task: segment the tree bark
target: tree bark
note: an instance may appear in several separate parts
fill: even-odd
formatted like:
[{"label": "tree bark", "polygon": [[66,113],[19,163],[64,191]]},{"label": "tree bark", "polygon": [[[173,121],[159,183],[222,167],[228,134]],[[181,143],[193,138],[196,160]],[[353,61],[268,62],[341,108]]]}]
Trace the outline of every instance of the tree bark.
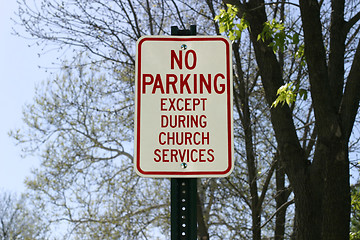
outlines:
[{"label": "tree bark", "polygon": [[[313,205],[316,191],[312,187],[310,179],[309,168],[304,152],[300,145],[296,132],[292,117],[292,113],[288,106],[284,106],[271,109],[271,119],[278,145],[280,157],[283,161],[283,165],[294,188],[296,209],[297,213],[297,222],[299,235],[297,239],[320,239],[321,231],[315,226],[319,226],[318,217],[322,215],[317,211],[320,209]],[[270,41],[258,41],[257,37],[262,31],[263,25],[267,20],[264,6],[262,1],[249,1],[246,6],[248,10],[246,13],[246,17],[250,24],[250,37],[253,44],[261,76],[262,81],[265,91],[266,98],[269,105],[276,99],[276,93],[278,88],[284,83],[282,77],[281,69],[272,48],[268,47]]]},{"label": "tree bark", "polygon": [[203,212],[203,204],[200,198],[199,192],[197,192],[197,219],[198,229],[197,234],[200,240],[207,240],[211,239],[209,237],[208,229]]},{"label": "tree bark", "polygon": [[[289,196],[289,192],[290,192],[285,186],[285,171],[281,164],[280,160],[278,159],[276,163],[276,170],[275,174],[276,178],[276,197],[275,195],[276,208],[277,210],[281,208],[287,201]],[[276,212],[275,227],[275,234],[274,239],[277,240],[284,240],[286,215],[286,209],[288,208],[284,208],[279,211]]]},{"label": "tree bark", "polygon": [[330,49],[329,62],[327,66],[324,44],[322,37],[322,27],[320,19],[320,7],[317,1],[313,0],[300,1],[300,5],[305,41],[305,53],[308,66],[312,97],[318,133],[318,137],[313,164],[321,165],[323,178],[323,189],[321,212],[322,216],[321,223],[321,239],[349,239],[350,203],[349,167],[348,154],[348,140],[343,133],[343,126],[339,107],[341,103],[344,79],[344,67],[345,37],[343,36],[344,22],[344,0],[332,1],[332,6],[330,34]]},{"label": "tree bark", "polygon": [[[295,197],[296,215],[296,240],[310,240],[349,239],[350,204],[348,142],[358,107],[359,102],[360,78],[359,70],[351,69],[347,84],[352,86],[356,90],[346,87],[343,96],[344,72],[344,51],[345,31],[343,17],[343,0],[337,1],[332,1],[332,21],[330,29],[331,33],[329,63],[327,59],[322,34],[322,25],[320,19],[320,7],[318,1],[314,0],[299,0],[304,35],[305,53],[309,74],[310,88],[316,123],[315,123],[318,135],[313,160],[309,161],[306,154],[300,145],[293,120],[291,111],[287,105],[271,108],[271,119],[278,145],[279,152],[284,168],[292,186]],[[276,91],[284,83],[282,78],[281,67],[272,49],[268,47],[270,40],[265,41],[257,40],[257,36],[262,32],[263,25],[267,20],[264,1],[260,0],[249,0],[246,4],[233,0],[225,1],[235,5],[239,8],[238,16],[246,18],[250,25],[250,37],[253,44],[267,101],[270,106],[276,98]],[[352,66],[359,65],[359,60],[355,58]],[[360,54],[358,50],[355,56]],[[344,105],[345,100],[348,104]]]},{"label": "tree bark", "polygon": [[241,117],[241,121],[244,131],[245,140],[246,158],[246,163],[248,175],[247,178],[248,178],[251,200],[252,231],[252,240],[261,240],[261,215],[262,203],[259,202],[258,188],[257,183],[257,168],[255,163],[255,159],[252,126],[251,122],[251,118],[249,102],[249,88],[246,83],[242,73],[241,64],[239,53],[239,47],[238,43],[234,43],[233,46],[235,60],[238,67],[237,72],[237,76],[235,82],[236,87],[234,93],[236,101],[235,100],[235,105],[239,113],[242,113]]}]

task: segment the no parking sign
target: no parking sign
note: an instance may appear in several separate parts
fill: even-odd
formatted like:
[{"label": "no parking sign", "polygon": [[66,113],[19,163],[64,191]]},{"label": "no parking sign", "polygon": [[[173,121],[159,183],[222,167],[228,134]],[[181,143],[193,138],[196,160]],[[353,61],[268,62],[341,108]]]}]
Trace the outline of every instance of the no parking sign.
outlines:
[{"label": "no parking sign", "polygon": [[135,145],[134,164],[136,172],[141,176],[150,177],[224,177],[229,175],[233,168],[233,132],[232,89],[232,67],[231,42],[226,38],[219,36],[144,36],[137,41],[136,66],[135,135]]}]

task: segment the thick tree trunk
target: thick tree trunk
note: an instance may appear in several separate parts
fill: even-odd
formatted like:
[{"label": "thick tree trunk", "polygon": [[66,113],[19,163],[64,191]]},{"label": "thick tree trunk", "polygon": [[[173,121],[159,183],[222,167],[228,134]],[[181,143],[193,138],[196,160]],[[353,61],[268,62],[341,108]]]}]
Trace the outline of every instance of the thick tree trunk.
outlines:
[{"label": "thick tree trunk", "polygon": [[328,153],[323,155],[326,157],[324,175],[325,179],[323,200],[323,206],[322,239],[328,240],[347,239],[349,235],[349,225],[344,223],[350,223],[350,194],[349,171],[349,166],[347,144],[335,140],[327,146],[324,145],[320,147],[326,149],[322,150]]},{"label": "thick tree trunk", "polygon": [[[321,236],[321,230],[319,227],[319,219],[321,215],[321,200],[318,196],[316,185],[312,185],[312,181],[310,172],[311,168],[300,145],[296,132],[291,111],[287,105],[271,109],[271,121],[273,125],[278,145],[280,157],[283,161],[283,165],[294,190],[297,219],[297,224],[298,234],[297,239],[308,240],[314,239],[319,240]],[[261,32],[263,28],[263,23],[267,21],[264,7],[259,7],[257,1],[251,1],[248,5],[248,9],[256,9],[250,14],[247,12],[246,16],[250,24],[251,31],[250,36],[253,43],[257,61],[261,74],[261,78],[265,91],[266,98],[269,105],[275,100],[277,90],[283,83],[282,75],[280,66],[272,49],[268,47],[269,42],[258,41],[257,37]]]},{"label": "thick tree trunk", "polygon": [[[321,236],[321,199],[318,194],[320,189],[316,189],[316,187],[310,187],[313,185],[308,181],[301,181],[301,179],[297,179],[303,183],[299,184],[295,184],[298,186],[294,187],[295,200],[296,222],[296,231],[295,240],[318,240],[322,239]],[[306,176],[300,174],[299,177],[306,179]]]},{"label": "thick tree trunk", "polygon": [[[349,171],[347,155],[343,150],[347,148],[343,146],[338,142],[334,141],[331,143],[327,143],[331,146],[326,146],[322,143],[318,143],[313,163],[309,168],[308,174],[298,176],[308,181],[295,180],[294,187],[296,210],[296,240],[316,240],[318,239],[327,240],[347,239],[349,236],[349,227],[350,215],[349,217],[350,204]],[[316,165],[320,162],[325,163],[324,165]]]},{"label": "thick tree trunk", "polygon": [[[325,240],[338,239],[345,240],[349,238],[350,203],[348,142],[359,104],[360,80],[360,43],[355,55],[352,67],[346,83],[345,91],[343,91],[344,81],[344,45],[346,30],[351,26],[344,26],[358,20],[356,19],[344,23],[344,0],[331,0],[331,12],[332,20],[330,30],[330,53],[328,62],[322,34],[323,29],[320,19],[320,7],[317,0],[299,0],[304,35],[305,53],[308,68],[312,102],[316,121],[317,137],[314,156],[312,160],[307,159],[308,154],[301,148],[290,110],[287,105],[271,108],[271,119],[278,145],[279,153],[285,170],[293,189],[295,197],[296,215],[296,240]],[[264,0],[249,0],[244,4],[236,0],[226,0],[226,2],[236,5],[239,9],[238,16],[246,18],[250,25],[250,36],[255,52],[267,101],[270,106],[276,98],[277,89],[284,84],[281,72],[281,67],[272,49],[268,46],[271,40],[262,41],[257,39],[258,35],[262,32],[264,24],[268,19],[265,10]]]},{"label": "thick tree trunk", "polygon": [[313,164],[322,165],[323,188],[321,212],[322,216],[320,228],[322,233],[321,239],[349,239],[350,205],[349,164],[348,157],[348,138],[344,131],[347,127],[347,123],[341,119],[341,102],[343,97],[344,71],[345,38],[344,31],[344,0],[340,0],[332,1],[332,6],[330,34],[330,50],[329,61],[327,64],[326,53],[322,37],[322,27],[320,19],[320,6],[316,0],[304,0],[300,2],[300,7],[305,40],[305,53],[309,70],[309,77],[311,88],[314,110],[318,132],[318,136],[315,155],[313,160]]},{"label": "thick tree trunk", "polygon": [[289,193],[290,192],[285,186],[285,171],[283,167],[282,167],[279,159],[278,159],[276,165],[277,163],[275,175],[276,177],[276,192],[277,192],[275,197],[276,205],[277,213],[276,211],[275,228],[275,234],[274,239],[277,240],[284,240],[286,215],[286,211],[287,207],[282,208],[286,203],[288,199]]}]

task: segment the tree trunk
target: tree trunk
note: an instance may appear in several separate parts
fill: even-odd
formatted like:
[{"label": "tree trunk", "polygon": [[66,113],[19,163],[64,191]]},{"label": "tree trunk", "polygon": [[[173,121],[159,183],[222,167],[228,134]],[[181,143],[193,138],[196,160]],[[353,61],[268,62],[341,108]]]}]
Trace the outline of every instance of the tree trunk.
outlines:
[{"label": "tree trunk", "polygon": [[326,57],[326,53],[322,37],[322,27],[320,19],[320,6],[316,0],[304,0],[300,2],[300,7],[304,33],[305,43],[305,53],[308,67],[317,131],[318,129],[318,136],[313,164],[322,165],[323,188],[321,212],[322,216],[320,228],[322,233],[321,239],[349,239],[350,205],[349,164],[348,157],[348,135],[344,132],[350,122],[343,121],[341,118],[344,78],[344,62],[345,46],[344,23],[344,0],[332,1],[332,5],[330,35],[330,51],[328,64]]},{"label": "tree trunk", "polygon": [[286,203],[288,199],[289,193],[290,192],[285,186],[285,171],[283,167],[282,167],[279,159],[278,158],[276,165],[276,170],[275,174],[276,178],[276,194],[275,198],[276,204],[276,210],[277,208],[275,223],[275,234],[274,239],[277,240],[284,240],[286,215],[286,211],[287,207],[285,207],[281,209]]},{"label": "tree trunk", "polygon": [[[322,239],[321,236],[321,199],[319,195],[320,188],[312,187],[309,181],[302,181],[299,179],[302,183],[294,187],[296,219],[296,231],[295,240],[318,240]],[[307,177],[303,175],[304,179]]]},{"label": "tree trunk", "polygon": [[239,46],[237,42],[233,44],[234,55],[236,63],[237,69],[236,68],[237,76],[235,80],[236,87],[234,91],[235,99],[235,106],[240,114],[242,112],[241,119],[241,123],[243,127],[244,131],[245,142],[246,156],[246,163],[248,175],[247,178],[248,178],[251,200],[252,231],[252,240],[261,240],[261,217],[262,203],[259,202],[258,188],[257,183],[257,168],[255,162],[255,158],[252,127],[250,110],[249,105],[249,85],[245,82],[250,80],[244,80],[243,73],[241,67],[241,62],[239,52]]},{"label": "tree trunk", "polygon": [[341,143],[341,141],[334,141],[327,146],[325,144],[320,148],[325,148],[324,151],[328,153],[323,155],[327,157],[325,164],[325,178],[323,204],[322,239],[330,240],[345,239],[349,237],[349,225],[344,223],[350,223],[350,194],[349,171],[349,166],[347,144]]},{"label": "tree trunk", "polygon": [[[292,113],[287,105],[271,108],[271,120],[277,141],[280,157],[292,187],[295,196],[296,226],[296,234],[295,239],[300,240],[342,240],[349,239],[350,203],[348,143],[359,104],[360,80],[360,43],[355,55],[351,70],[347,79],[345,90],[343,90],[344,82],[344,43],[349,26],[344,26],[357,21],[356,17],[348,22],[344,23],[344,0],[331,0],[330,52],[328,61],[323,39],[323,27],[320,20],[320,6],[317,0],[301,0],[299,3],[304,35],[305,55],[308,68],[312,103],[314,110],[317,139],[313,161],[307,159],[307,155],[301,147],[292,117]],[[258,35],[262,32],[264,24],[267,20],[264,0],[250,0],[243,4],[239,1],[233,0],[225,0],[225,2],[236,5],[239,9],[238,16],[246,18],[250,25],[249,29],[251,41],[253,45],[267,102],[270,106],[276,98],[278,88],[284,84],[281,71],[281,67],[270,45],[272,39],[258,40]]]},{"label": "tree trunk", "polygon": [[204,216],[203,209],[203,204],[200,198],[199,191],[197,194],[197,219],[198,229],[197,234],[200,240],[208,240],[210,239],[209,236],[207,224]]}]

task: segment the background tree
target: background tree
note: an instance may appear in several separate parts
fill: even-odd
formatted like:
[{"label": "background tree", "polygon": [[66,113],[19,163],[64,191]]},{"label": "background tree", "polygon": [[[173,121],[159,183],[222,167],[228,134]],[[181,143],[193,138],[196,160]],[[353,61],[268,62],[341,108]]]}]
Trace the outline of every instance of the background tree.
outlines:
[{"label": "background tree", "polygon": [[[301,146],[291,109],[288,104],[271,108],[271,119],[275,134],[281,159],[295,195],[297,239],[349,239],[350,197],[348,145],[359,103],[360,77],[360,45],[357,34],[359,27],[357,23],[360,17],[358,10],[352,9],[345,12],[345,1],[333,1],[329,2],[308,0],[299,2],[299,15],[303,24],[300,30],[305,47],[304,55],[306,63],[316,130],[316,143],[313,157],[308,156],[305,149]],[[277,98],[278,89],[285,83],[282,74],[280,60],[275,54],[274,50],[281,49],[286,36],[277,35],[273,30],[276,26],[269,25],[271,19],[267,11],[267,4],[263,1],[252,0],[246,1],[226,0],[238,8],[238,17],[246,20],[249,24],[250,39],[253,45],[268,105],[272,105]],[[355,52],[350,52],[350,60],[345,54],[347,48],[353,49],[357,45]],[[321,16],[331,20],[329,25],[322,22]],[[349,71],[345,71],[345,58],[349,67]],[[292,101],[289,95],[286,100],[289,105]],[[355,1],[349,1],[347,6],[352,5]]]},{"label": "background tree", "polygon": [[[167,1],[163,0],[145,1],[65,1],[45,0],[35,3],[24,0],[19,2],[18,21],[34,39],[46,49],[49,45],[54,46],[61,52],[72,50],[73,61],[63,62],[61,73],[39,86],[33,104],[29,104],[24,110],[25,128],[11,132],[26,153],[38,152],[42,160],[41,166],[27,182],[37,206],[44,208],[52,224],[65,221],[69,223],[69,233],[80,239],[129,238],[142,239],[155,238],[153,229],[159,229],[168,237],[169,227],[168,190],[169,184],[168,180],[142,179],[134,175],[132,168],[132,142],[134,81],[135,42],[140,36],[153,34],[170,35],[170,26],[175,25],[184,28],[196,23],[200,35],[220,34],[224,29],[214,18],[224,9],[225,16],[232,16],[238,30],[226,32],[233,41],[234,59],[234,92],[235,168],[232,175],[224,179],[203,179],[199,180],[200,220],[204,231],[200,236],[208,236],[212,239],[259,239],[274,236],[278,239],[288,238],[292,230],[292,215],[289,206],[293,203],[291,189],[306,190],[309,197],[295,191],[297,229],[308,229],[307,216],[312,221],[322,204],[312,198],[316,191],[309,191],[326,175],[317,176],[325,159],[314,161],[321,151],[314,150],[314,146],[321,146],[314,102],[310,98],[293,101],[296,92],[310,88],[308,70],[304,61],[308,56],[303,54],[303,47],[308,45],[303,36],[301,17],[298,4],[281,1],[232,1],[238,11],[216,0],[196,1]],[[352,50],[357,40],[358,18],[354,1],[347,1],[346,17],[348,33],[346,61],[352,61],[354,56]],[[324,25],[324,44],[328,44],[331,28],[326,24],[331,12],[331,4],[326,2],[319,7]],[[282,96],[292,106],[270,108],[276,97],[277,89],[286,83]],[[298,235],[299,239],[307,239],[314,232],[304,231],[305,237]],[[306,211],[301,210],[303,203],[308,207]],[[289,187],[285,171],[292,183]],[[319,236],[320,229],[312,237]],[[297,52],[297,58],[290,52]]]},{"label": "background tree", "polygon": [[[56,212],[66,212],[65,216],[53,217],[54,222],[66,220],[76,227],[80,226],[109,223],[109,216],[97,214],[98,219],[90,218],[88,210],[90,202],[81,199],[86,196],[91,200],[96,199],[94,190],[83,190],[89,188],[86,184],[105,188],[110,182],[90,181],[89,177],[98,178],[101,164],[106,162],[106,172],[113,167],[113,172],[100,175],[111,175],[114,184],[121,179],[121,169],[131,169],[131,149],[125,148],[132,139],[134,48],[136,39],[143,34],[166,34],[172,24],[184,27],[189,23],[198,22],[198,30],[200,34],[210,34],[218,31],[218,25],[213,20],[221,4],[215,1],[209,1],[205,3],[180,1],[134,2],[113,1],[106,5],[100,2],[64,2],[44,1],[38,15],[37,10],[23,1],[19,9],[19,16],[23,26],[42,44],[54,43],[61,48],[70,47],[76,50],[74,60],[66,63],[62,75],[45,83],[39,87],[33,104],[27,106],[24,112],[28,132],[21,130],[12,133],[27,153],[40,150],[43,161],[42,168],[34,172],[34,177],[28,181],[28,185],[41,199],[39,205],[46,201],[54,212],[50,211],[52,216],[56,216]],[[261,215],[270,216],[273,206],[268,203],[274,196],[267,194],[273,170],[268,171],[273,164],[273,158],[268,158],[274,151],[271,140],[261,140],[268,132],[263,131],[265,126],[259,126],[259,134],[256,141],[248,141],[248,145],[267,142],[260,147],[264,152],[258,155],[253,152],[246,164],[252,167],[252,178],[246,178],[247,168],[243,160],[246,156],[242,142],[243,136],[240,118],[236,123],[238,130],[238,162],[232,178],[225,181],[204,179],[200,182],[200,198],[203,205],[200,212],[206,236],[224,238],[224,232],[227,232],[226,238],[237,237],[250,238],[253,226],[246,220],[256,213],[256,232],[259,234]],[[259,180],[266,183],[260,201],[252,207],[248,200],[250,192],[248,186]],[[149,182],[144,185],[138,183],[144,181],[131,174],[126,177],[128,186],[133,182],[137,189],[154,188]],[[140,204],[159,213],[161,219],[169,218],[168,209],[161,211],[153,203],[139,200]],[[166,183],[157,183],[156,187],[165,201],[168,197],[168,188]],[[120,192],[109,197],[120,204],[116,209],[127,209],[129,203],[115,200],[122,197]],[[247,74],[249,93],[253,91],[250,87],[256,85],[258,74]],[[260,124],[267,121],[262,109],[254,121]],[[104,72],[103,82],[97,77],[87,77],[92,71]],[[145,193],[137,193],[134,188],[127,196],[142,198]],[[87,62],[79,63],[78,56],[86,52]],[[243,62],[254,59],[251,52],[248,56],[244,50]],[[261,90],[257,89],[254,93],[254,102],[261,96]],[[71,206],[86,217],[77,218]],[[250,73],[254,65],[249,63],[245,72]],[[132,223],[141,216],[131,214]],[[269,210],[262,211],[264,199]],[[141,237],[143,233],[137,231],[133,236]],[[251,124],[248,110],[246,124]],[[92,155],[100,152],[106,156],[101,157]],[[162,227],[168,230],[168,223],[163,223]],[[118,221],[120,210],[113,218]],[[267,161],[263,163],[259,160],[265,157]],[[80,183],[77,179],[89,179]],[[111,195],[107,189],[103,194]],[[150,225],[144,223],[140,229]],[[246,98],[250,100],[251,94],[247,94]],[[117,228],[114,220],[113,230]],[[252,194],[257,194],[253,187]],[[143,214],[150,214],[145,209]],[[97,209],[98,205],[89,209]],[[270,223],[265,226],[270,228]]]},{"label": "background tree", "polygon": [[41,218],[39,212],[32,208],[26,200],[26,196],[17,197],[9,193],[2,192],[0,196],[0,240],[24,240],[39,239],[43,240],[48,239],[50,229],[48,224],[45,220]]},{"label": "background tree", "polygon": [[132,137],[132,125],[133,117],[129,109],[133,105],[132,101],[124,91],[133,91],[133,88],[122,88],[123,84],[105,75],[101,75],[94,69],[89,72],[90,66],[84,66],[81,62],[73,69],[66,67],[63,71],[62,75],[44,83],[38,90],[34,99],[35,103],[27,106],[24,111],[26,122],[32,131],[24,136],[16,135],[24,143],[29,143],[27,151],[33,151],[40,148],[43,169],[34,170],[34,177],[27,180],[28,187],[36,192],[34,199],[36,205],[43,208],[43,212],[50,218],[52,224],[69,223],[69,231],[81,239],[139,239],[144,236],[151,235],[149,232],[152,225],[159,225],[166,229],[168,222],[165,218],[168,214],[169,194],[162,189],[166,188],[166,181],[147,180],[137,177],[133,170],[132,155],[128,153],[130,147],[128,143]]}]

